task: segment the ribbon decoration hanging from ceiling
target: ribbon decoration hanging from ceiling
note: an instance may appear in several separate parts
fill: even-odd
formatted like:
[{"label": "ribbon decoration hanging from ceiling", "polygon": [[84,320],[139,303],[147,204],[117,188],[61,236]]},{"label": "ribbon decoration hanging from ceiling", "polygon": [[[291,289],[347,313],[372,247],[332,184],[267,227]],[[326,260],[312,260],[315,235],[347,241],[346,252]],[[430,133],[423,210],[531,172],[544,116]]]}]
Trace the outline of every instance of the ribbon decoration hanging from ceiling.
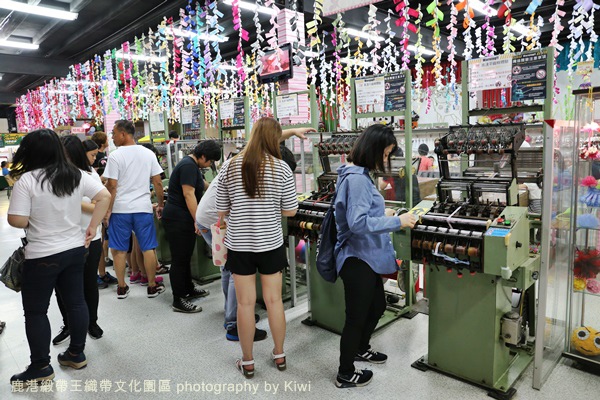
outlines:
[{"label": "ribbon decoration hanging from ceiling", "polygon": [[447,58],[450,65],[449,67],[450,71],[450,81],[448,85],[448,98],[451,93],[453,95],[455,104],[458,104],[458,91],[456,85],[456,75],[455,73],[457,65],[456,58],[456,49],[454,42],[458,34],[458,29],[456,28],[458,21],[458,11],[452,0],[447,0],[447,5],[451,6],[450,19],[450,23],[445,27],[450,31],[450,35],[448,37],[448,44],[447,49],[449,53]]},{"label": "ribbon decoration hanging from ceiling", "polygon": [[512,32],[512,26],[514,22],[512,16],[512,10],[513,0],[505,0],[499,8],[497,15],[500,19],[504,18],[505,22],[503,26],[503,43],[502,47],[504,55],[515,51],[515,46],[514,48],[513,41],[515,40],[515,36]]},{"label": "ribbon decoration hanging from ceiling", "polygon": [[234,29],[239,32],[238,47],[237,46],[238,53],[236,59],[236,66],[238,71],[239,77],[239,81],[238,92],[241,96],[243,87],[243,82],[246,77],[246,72],[244,66],[244,54],[243,47],[242,43],[249,40],[249,35],[247,31],[243,28],[241,20],[241,11],[239,7],[239,0],[232,0],[232,13],[233,17]]},{"label": "ribbon decoration hanging from ceiling", "polygon": [[441,65],[442,51],[440,47],[441,39],[440,28],[439,23],[445,18],[442,12],[439,8],[439,4],[438,0],[433,0],[427,7],[427,13],[431,15],[433,18],[426,22],[426,26],[433,28],[433,50],[435,54],[431,61],[434,65],[433,73],[440,88],[442,85],[442,69]]},{"label": "ribbon decoration hanging from ceiling", "polygon": [[486,44],[483,50],[483,55],[487,57],[495,55],[495,45],[494,41],[496,37],[495,32],[494,26],[491,22],[491,8],[494,4],[495,0],[490,0],[484,3],[485,22],[482,28],[486,33]]},{"label": "ribbon decoration hanging from ceiling", "polygon": [[324,2],[323,13],[324,16],[328,16],[344,12],[345,11],[357,8],[379,2],[380,0],[328,0]]},{"label": "ribbon decoration hanging from ceiling", "polygon": [[423,63],[426,61],[423,57],[423,52],[421,27],[421,23],[423,15],[421,11],[421,5],[419,4],[417,9],[418,13],[417,19],[415,23],[418,28],[417,33],[417,38],[415,46],[415,58],[416,62],[415,67],[415,83],[414,83],[416,98],[420,100],[422,96],[422,92],[423,68]]},{"label": "ribbon decoration hanging from ceiling", "polygon": [[309,37],[309,47],[311,50],[312,54],[309,60],[310,81],[310,85],[316,85],[317,71],[314,65],[314,58],[318,57],[314,53],[319,54],[320,52],[319,46],[320,40],[318,33],[318,28],[322,21],[321,15],[323,8],[323,0],[314,0],[313,16],[313,20],[307,22],[306,25],[307,33]]},{"label": "ribbon decoration hanging from ceiling", "polygon": [[473,58],[474,42],[473,44],[472,32],[476,27],[474,19],[474,12],[468,4],[468,0],[463,0],[456,4],[457,11],[464,10],[463,23],[463,40],[465,44],[465,48],[463,52],[463,56],[465,60],[469,60]]}]

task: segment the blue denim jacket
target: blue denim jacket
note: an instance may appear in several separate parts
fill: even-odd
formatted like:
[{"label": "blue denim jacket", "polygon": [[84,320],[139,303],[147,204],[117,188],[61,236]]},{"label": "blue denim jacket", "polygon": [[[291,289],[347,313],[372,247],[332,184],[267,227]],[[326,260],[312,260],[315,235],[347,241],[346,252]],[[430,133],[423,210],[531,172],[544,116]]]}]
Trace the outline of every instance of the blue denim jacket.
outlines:
[{"label": "blue denim jacket", "polygon": [[347,257],[356,257],[364,261],[378,274],[386,274],[393,273],[398,270],[395,258],[395,253],[389,233],[401,229],[400,219],[396,217],[385,217],[385,201],[378,191],[365,168],[351,165],[343,165],[338,168],[338,177],[337,196],[335,202],[335,216],[338,233],[335,251],[338,275]]}]

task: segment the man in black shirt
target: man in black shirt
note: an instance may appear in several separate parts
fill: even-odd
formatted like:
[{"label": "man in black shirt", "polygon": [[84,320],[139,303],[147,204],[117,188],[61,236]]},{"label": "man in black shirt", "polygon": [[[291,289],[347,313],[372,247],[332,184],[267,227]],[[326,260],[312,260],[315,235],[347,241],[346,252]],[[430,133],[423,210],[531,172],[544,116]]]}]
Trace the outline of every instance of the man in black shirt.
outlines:
[{"label": "man in black shirt", "polygon": [[171,267],[169,272],[174,298],[172,308],[176,311],[188,313],[199,312],[203,310],[188,300],[209,295],[208,291],[195,287],[192,281],[190,264],[196,241],[196,235],[195,218],[197,206],[202,196],[204,189],[204,180],[199,168],[210,167],[221,158],[221,147],[216,141],[206,140],[197,145],[191,154],[183,158],[174,169],[169,179],[168,192],[168,198],[162,214],[162,222],[166,232],[172,257]]}]

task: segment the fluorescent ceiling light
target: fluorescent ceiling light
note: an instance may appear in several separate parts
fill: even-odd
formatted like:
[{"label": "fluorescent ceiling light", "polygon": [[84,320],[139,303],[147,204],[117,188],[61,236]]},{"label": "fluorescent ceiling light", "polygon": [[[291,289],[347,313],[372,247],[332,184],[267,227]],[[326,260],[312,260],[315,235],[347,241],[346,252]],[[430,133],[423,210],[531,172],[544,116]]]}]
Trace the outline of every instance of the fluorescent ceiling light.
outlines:
[{"label": "fluorescent ceiling light", "polygon": [[221,88],[211,87],[210,87],[205,90],[205,91],[209,93],[222,94],[231,94],[234,92],[231,90]]},{"label": "fluorescent ceiling light", "polygon": [[67,20],[76,20],[79,14],[70,12],[52,8],[47,7],[30,5],[30,4],[13,1],[6,1],[2,0],[4,1],[0,1],[0,8],[14,11],[26,13],[33,14],[46,17],[62,19]]},{"label": "fluorescent ceiling light", "polygon": [[177,95],[179,96],[174,96],[179,99],[190,100],[198,100],[204,98],[201,96],[197,96],[189,95],[183,96],[185,95]]},{"label": "fluorescent ceiling light", "polygon": [[360,60],[352,59],[354,58],[349,59],[346,58],[342,59],[341,58],[341,63],[351,65],[353,65],[365,67],[370,67],[374,65],[370,62]]},{"label": "fluorescent ceiling light", "polygon": [[59,94],[67,94],[72,95],[77,94],[81,94],[83,93],[78,91],[60,90],[54,90],[56,91],[51,91],[48,93]]},{"label": "fluorescent ceiling light", "polygon": [[128,59],[141,61],[160,62],[167,62],[168,58],[166,57],[150,56],[134,54],[130,54],[124,55],[121,51],[117,51],[119,52],[116,52],[116,57],[120,59]]},{"label": "fluorescent ceiling light", "polygon": [[[485,4],[479,0],[469,0],[468,5],[473,9],[483,14],[491,17],[497,15],[498,11],[495,7],[488,7],[488,11],[485,11]],[[529,31],[528,28],[521,24],[514,24],[513,24],[510,29],[522,35],[527,35]]]},{"label": "fluorescent ceiling light", "polygon": [[[435,52],[422,46],[421,47],[421,53],[424,55],[435,55]],[[407,47],[408,50],[414,53],[417,53],[417,47],[411,44],[410,43]]]},{"label": "fluorescent ceiling light", "polygon": [[195,31],[188,31],[183,29],[177,28],[173,28],[172,33],[177,36],[192,38],[197,36],[199,40],[210,41],[215,42],[226,42],[229,38],[225,36],[213,35],[205,33],[199,33]]},{"label": "fluorescent ceiling light", "polygon": [[21,42],[5,40],[0,40],[0,46],[4,47],[8,47],[20,49],[25,50],[37,50],[39,47],[39,45],[25,42]]},{"label": "fluorescent ceiling light", "polygon": [[512,30],[524,36],[527,36],[529,32],[529,28],[526,26],[520,23],[516,23],[511,26],[511,30]]},{"label": "fluorescent ceiling light", "polygon": [[492,16],[497,15],[497,10],[491,7],[488,7],[486,12],[486,8],[484,3],[478,0],[469,0],[468,3],[468,7],[470,7],[474,10],[479,12],[485,15]]},{"label": "fluorescent ceiling light", "polygon": [[[258,8],[258,12],[261,13],[271,15],[277,15],[278,11],[275,11],[273,8],[261,6],[247,2],[243,1],[239,1],[238,3],[238,7],[242,9],[245,9],[251,11],[256,11]],[[232,0],[224,0],[224,4],[232,5]]]},{"label": "fluorescent ceiling light", "polygon": [[354,37],[358,37],[378,42],[384,41],[385,39],[384,37],[368,33],[368,32],[363,31],[351,28],[346,28],[345,31],[348,35]]},{"label": "fluorescent ceiling light", "polygon": [[101,84],[100,82],[80,81],[62,81],[61,84],[64,84],[70,86],[76,86],[80,84],[81,84],[84,86],[100,86]]},{"label": "fluorescent ceiling light", "polygon": [[239,69],[236,67],[231,65],[225,64],[221,64],[218,68],[222,70],[232,71],[236,71]]}]

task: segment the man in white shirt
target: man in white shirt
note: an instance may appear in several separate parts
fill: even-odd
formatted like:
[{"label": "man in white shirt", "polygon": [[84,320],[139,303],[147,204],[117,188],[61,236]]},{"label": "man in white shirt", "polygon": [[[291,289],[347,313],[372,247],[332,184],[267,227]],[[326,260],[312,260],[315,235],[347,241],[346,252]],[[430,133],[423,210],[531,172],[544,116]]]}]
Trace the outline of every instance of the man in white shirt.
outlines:
[{"label": "man in white shirt", "polygon": [[114,266],[118,281],[117,297],[122,300],[128,296],[129,288],[125,282],[126,254],[128,250],[132,231],[134,232],[142,251],[148,279],[147,294],[149,298],[156,297],[165,290],[164,284],[155,282],[155,275],[157,263],[154,250],[158,246],[153,217],[153,208],[150,195],[149,184],[151,178],[158,199],[157,215],[160,219],[164,203],[164,197],[161,176],[162,170],[153,152],[142,146],[136,145],[134,140],[135,128],[132,122],[125,120],[120,120],[115,123],[113,130],[113,140],[118,149],[110,154],[103,177],[107,179],[106,186],[112,197],[111,205],[107,214],[109,241],[109,245],[114,258]]}]

